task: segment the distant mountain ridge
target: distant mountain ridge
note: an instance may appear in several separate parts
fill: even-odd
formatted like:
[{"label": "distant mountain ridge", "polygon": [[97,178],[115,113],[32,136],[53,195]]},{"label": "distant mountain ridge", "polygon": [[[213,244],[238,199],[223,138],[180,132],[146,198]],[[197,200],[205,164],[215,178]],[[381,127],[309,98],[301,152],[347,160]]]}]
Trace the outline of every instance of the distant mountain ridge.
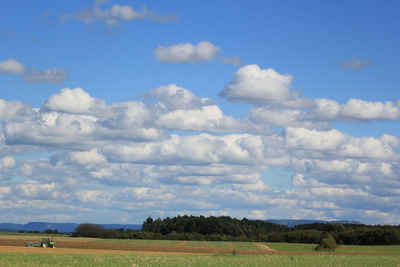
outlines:
[{"label": "distant mountain ridge", "polygon": [[[37,222],[30,222],[26,224],[4,223],[0,223],[0,232],[15,232],[22,231],[26,232],[31,231],[38,231],[42,232],[49,229],[52,230],[58,230],[58,232],[68,234],[72,233],[79,224],[77,223],[59,223]],[[337,223],[348,224],[346,223],[355,224],[361,224],[360,222],[356,221],[340,220],[342,221],[333,221],[311,220],[303,220],[281,219],[269,219],[265,221],[267,221],[276,224],[285,225],[291,227],[302,224],[323,223]],[[118,229],[125,228],[123,229],[141,230],[142,225],[134,224],[99,224],[108,229]]]},{"label": "distant mountain ridge", "polygon": [[[52,230],[57,230],[61,233],[66,233],[68,234],[73,232],[77,226],[81,225],[77,223],[59,223],[37,222],[30,222],[26,224],[2,223],[0,223],[0,232],[11,232],[26,231],[24,232],[31,231],[39,231],[41,232],[49,229]],[[100,224],[105,228],[109,229],[113,228],[118,229],[124,228],[125,229],[140,230],[143,225],[131,224]]]}]

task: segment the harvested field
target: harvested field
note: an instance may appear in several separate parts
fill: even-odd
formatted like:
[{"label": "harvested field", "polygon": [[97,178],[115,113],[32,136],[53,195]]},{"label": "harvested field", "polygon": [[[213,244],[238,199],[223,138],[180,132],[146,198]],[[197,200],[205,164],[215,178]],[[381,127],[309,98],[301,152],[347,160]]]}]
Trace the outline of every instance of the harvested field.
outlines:
[{"label": "harvested field", "polygon": [[115,250],[93,249],[66,248],[61,248],[53,249],[37,247],[4,246],[0,246],[0,252],[26,253],[54,254],[118,254],[122,255],[127,254],[155,255],[211,255],[208,253],[188,253],[178,252],[146,251],[138,251],[128,250],[130,251],[122,250]]},{"label": "harvested field", "polygon": [[[47,253],[58,254],[62,253],[71,254],[198,254],[232,254],[234,249],[225,249],[209,248],[195,247],[173,246],[138,245],[132,244],[122,244],[99,242],[92,242],[97,240],[95,239],[87,239],[85,243],[82,239],[78,242],[57,241],[57,249],[36,247],[25,247],[25,242],[30,240],[12,239],[0,239],[0,252],[12,252],[35,253]],[[381,255],[383,254],[367,253],[341,253],[335,252],[331,253],[311,252],[284,252],[274,250],[261,243],[256,245],[259,250],[247,250],[243,249],[239,250],[235,249],[237,254],[248,255],[321,255],[323,254],[328,255]]]},{"label": "harvested field", "polygon": [[[232,250],[228,249],[195,248],[174,246],[154,246],[122,244],[104,243],[82,242],[57,242],[58,247],[56,249],[44,248],[29,248],[24,247],[26,241],[11,239],[0,239],[0,252],[13,252],[9,249],[16,247],[23,248],[25,252],[35,251],[35,253],[53,253],[60,250],[71,251],[75,250],[80,251],[83,253],[88,252],[88,250],[103,251],[112,254],[116,252],[124,251],[124,254],[135,252],[140,252],[170,254],[211,254],[215,253],[222,254],[232,254]],[[258,250],[239,250],[239,254],[265,254],[264,250],[256,251]],[[4,250],[5,246],[8,250]]]}]

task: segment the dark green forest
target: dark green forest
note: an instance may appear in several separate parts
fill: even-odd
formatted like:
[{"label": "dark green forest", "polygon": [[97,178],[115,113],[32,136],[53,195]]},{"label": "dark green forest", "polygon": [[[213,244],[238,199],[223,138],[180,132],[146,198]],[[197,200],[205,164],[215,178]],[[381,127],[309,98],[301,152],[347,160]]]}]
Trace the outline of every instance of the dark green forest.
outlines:
[{"label": "dark green forest", "polygon": [[79,225],[72,234],[72,236],[79,237],[113,238],[126,239],[154,239],[177,240],[222,241],[237,241],[270,242],[303,243],[319,244],[324,239],[328,237],[333,237],[338,244],[351,245],[400,245],[400,226],[380,225],[348,224],[334,223],[320,223],[304,224],[290,227],[259,220],[251,220],[244,218],[241,220],[225,216],[216,217],[192,216],[185,215],[171,218],[155,219],[150,217],[145,220],[141,230],[122,229],[106,229],[100,225],[85,223]]}]

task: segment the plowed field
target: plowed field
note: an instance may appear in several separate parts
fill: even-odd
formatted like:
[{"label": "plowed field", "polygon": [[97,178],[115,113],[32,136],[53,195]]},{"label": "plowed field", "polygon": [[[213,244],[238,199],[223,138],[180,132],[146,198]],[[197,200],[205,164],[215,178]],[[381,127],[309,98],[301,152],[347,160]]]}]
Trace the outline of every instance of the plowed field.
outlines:
[{"label": "plowed field", "polygon": [[[180,247],[136,245],[122,244],[104,243],[82,242],[61,242],[57,241],[57,249],[36,247],[24,247],[25,242],[21,240],[9,239],[0,239],[0,252],[13,252],[36,253],[91,253],[126,254],[138,253],[143,254],[210,254],[216,253],[225,254],[231,254],[233,250],[223,249],[200,248]],[[239,250],[239,254],[264,254],[269,250],[262,250],[258,251],[254,250]]]}]

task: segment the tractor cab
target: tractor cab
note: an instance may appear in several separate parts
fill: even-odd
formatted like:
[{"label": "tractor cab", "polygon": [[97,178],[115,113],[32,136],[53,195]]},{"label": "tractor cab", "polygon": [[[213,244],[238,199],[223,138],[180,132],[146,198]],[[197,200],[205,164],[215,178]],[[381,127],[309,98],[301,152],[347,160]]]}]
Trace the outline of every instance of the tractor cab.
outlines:
[{"label": "tractor cab", "polygon": [[41,244],[42,247],[47,247],[56,248],[56,244],[57,243],[53,242],[52,238],[43,238]]}]

